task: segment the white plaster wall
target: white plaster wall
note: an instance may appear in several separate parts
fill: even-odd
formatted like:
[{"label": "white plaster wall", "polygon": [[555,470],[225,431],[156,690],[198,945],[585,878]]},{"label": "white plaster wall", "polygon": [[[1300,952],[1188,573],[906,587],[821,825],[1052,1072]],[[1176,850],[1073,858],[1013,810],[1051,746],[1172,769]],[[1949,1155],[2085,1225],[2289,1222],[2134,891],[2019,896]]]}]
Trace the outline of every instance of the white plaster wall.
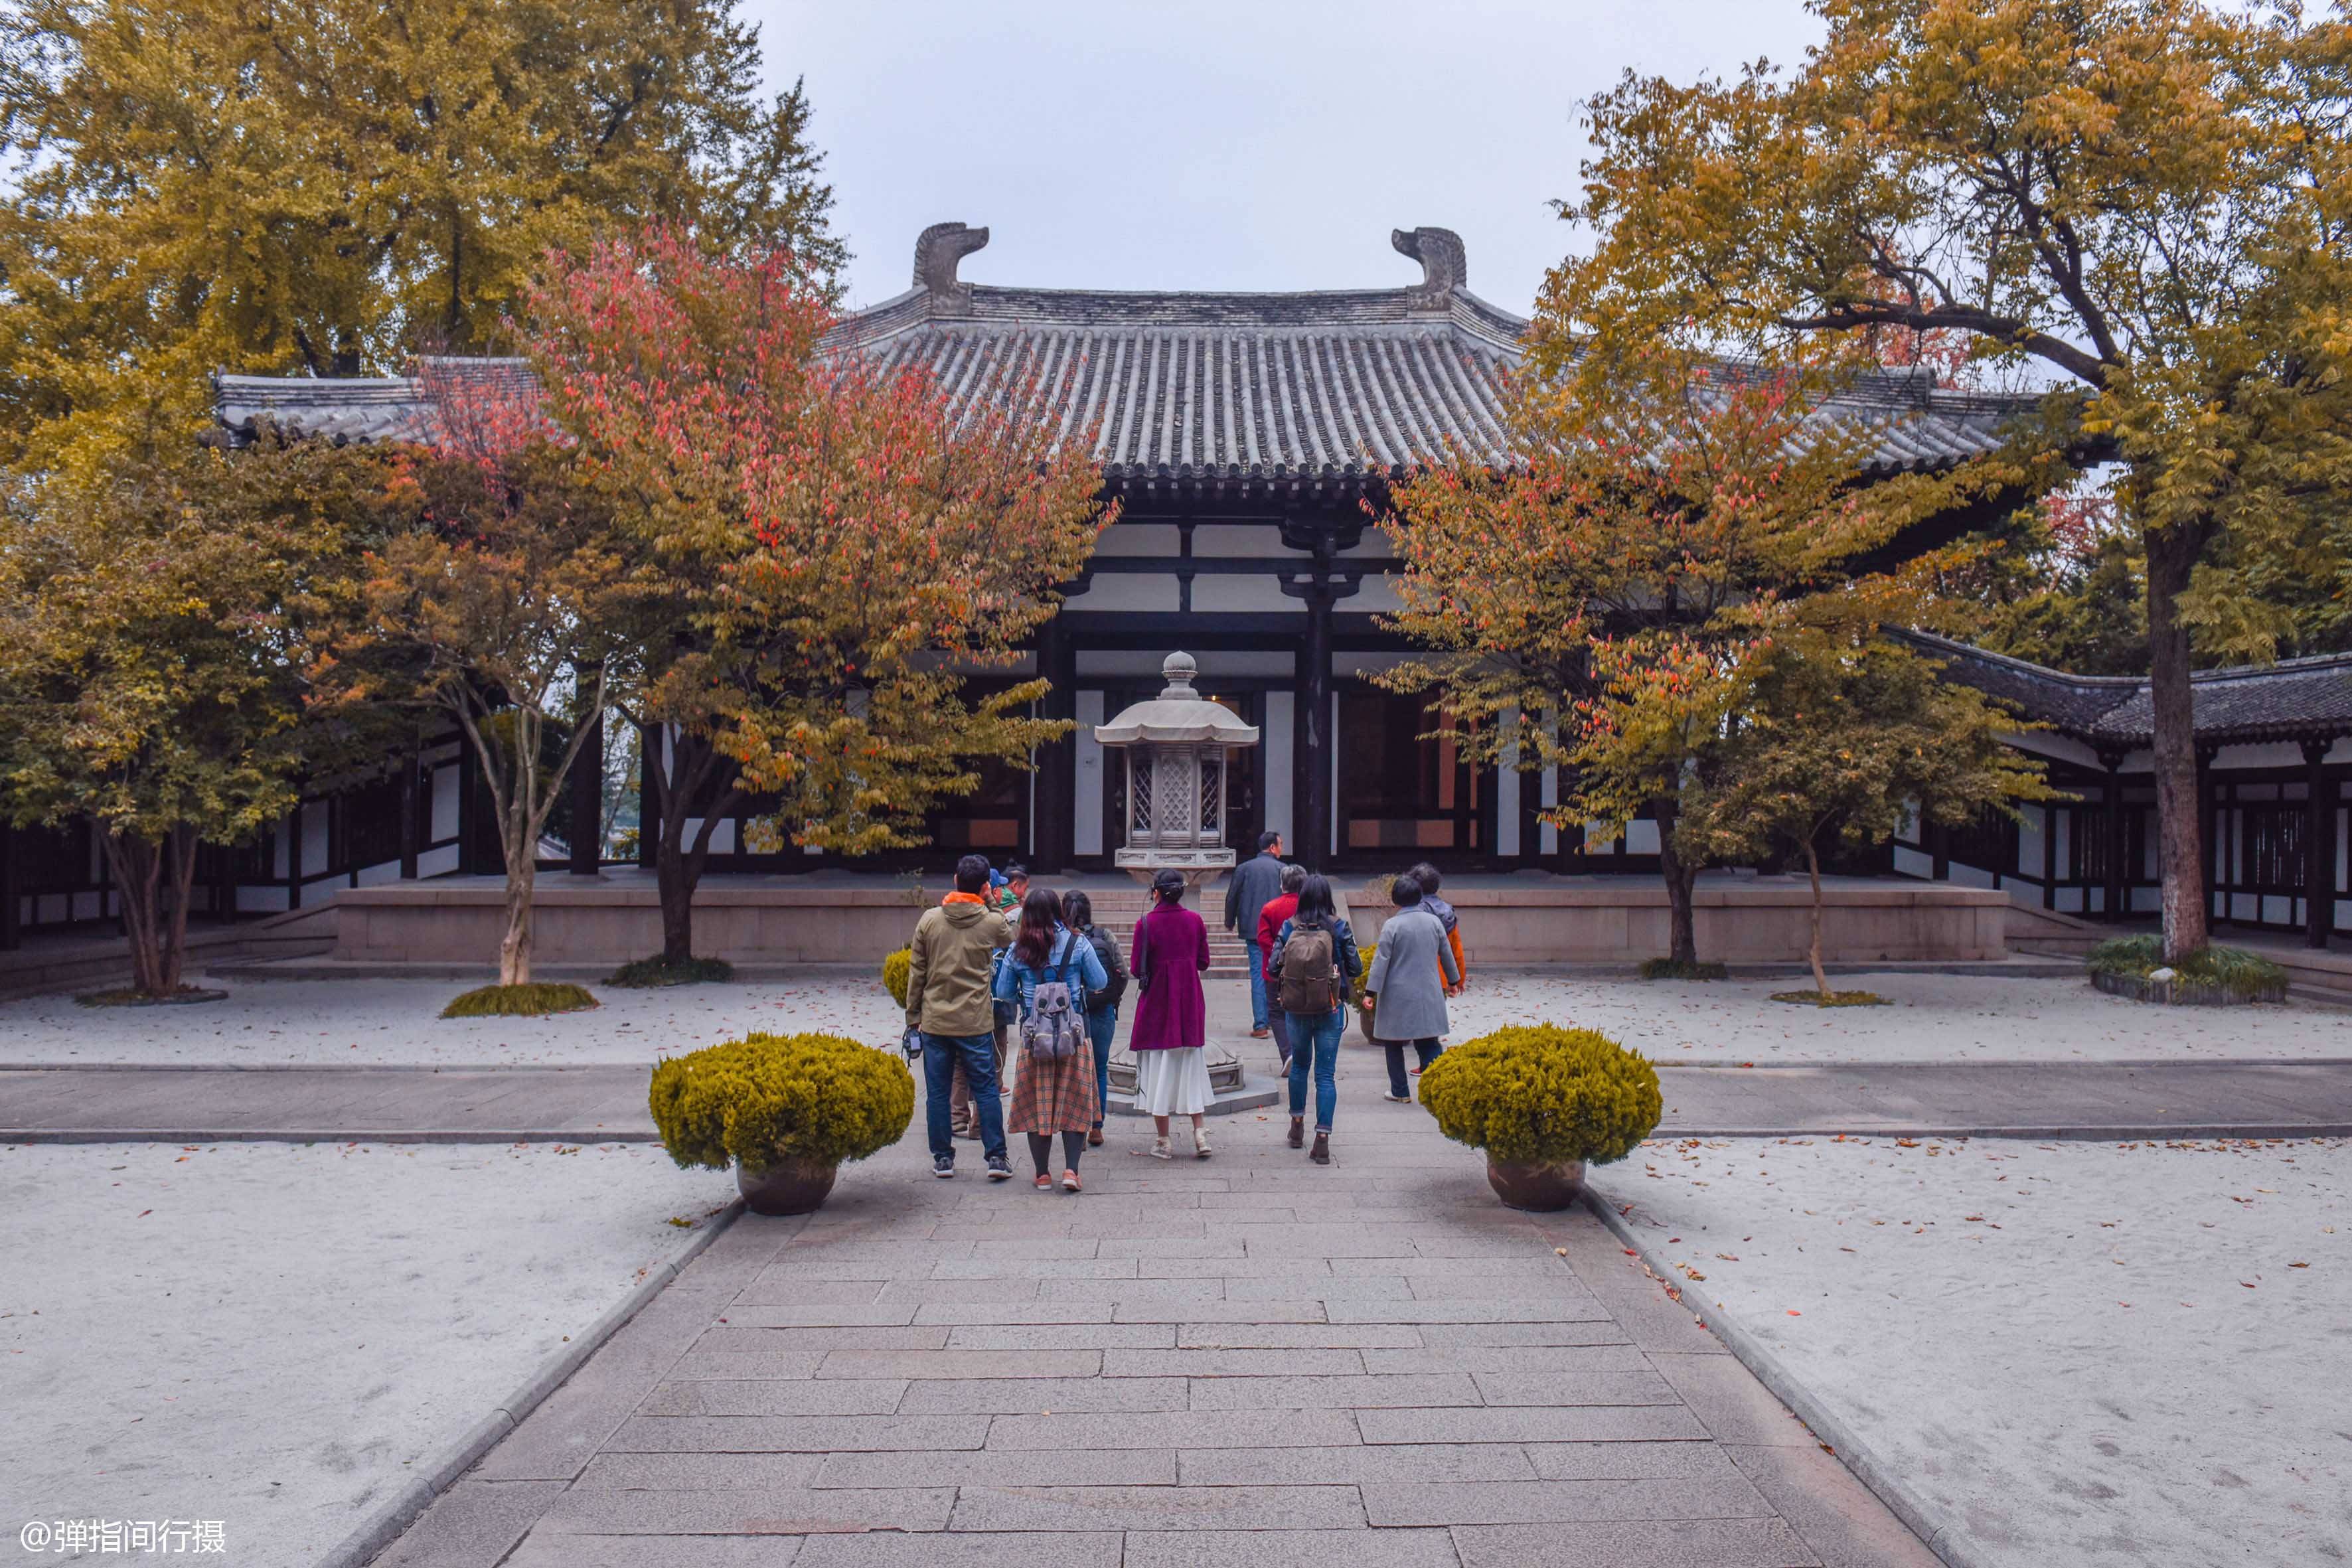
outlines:
[{"label": "white plaster wall", "polygon": [[1080,689],[1076,696],[1076,717],[1079,724],[1075,750],[1074,846],[1078,855],[1096,855],[1105,852],[1103,809],[1107,752],[1095,739],[1094,728],[1106,721],[1104,691]]}]

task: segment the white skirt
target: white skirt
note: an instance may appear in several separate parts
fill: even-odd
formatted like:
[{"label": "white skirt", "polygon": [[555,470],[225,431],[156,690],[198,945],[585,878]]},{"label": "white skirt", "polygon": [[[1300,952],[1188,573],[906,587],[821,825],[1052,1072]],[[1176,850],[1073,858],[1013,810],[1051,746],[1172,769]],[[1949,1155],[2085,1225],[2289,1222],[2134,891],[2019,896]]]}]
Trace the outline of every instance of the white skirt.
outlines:
[{"label": "white skirt", "polygon": [[1134,1103],[1139,1111],[1154,1116],[1192,1115],[1205,1113],[1213,1094],[1202,1047],[1137,1051],[1138,1081]]}]

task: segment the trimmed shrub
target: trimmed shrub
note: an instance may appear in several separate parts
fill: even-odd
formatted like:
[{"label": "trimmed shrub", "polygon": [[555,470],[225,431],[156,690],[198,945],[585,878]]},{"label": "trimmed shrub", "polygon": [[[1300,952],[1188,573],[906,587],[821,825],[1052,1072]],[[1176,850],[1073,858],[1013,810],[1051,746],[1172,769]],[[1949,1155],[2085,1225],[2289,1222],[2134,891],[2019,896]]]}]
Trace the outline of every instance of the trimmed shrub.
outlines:
[{"label": "trimmed shrub", "polygon": [[1643,961],[1638,968],[1639,976],[1644,980],[1660,980],[1668,979],[1703,981],[1723,980],[1728,977],[1727,966],[1722,963],[1708,961],[1682,962],[1671,958],[1660,957]]},{"label": "trimmed shrub", "polygon": [[665,1146],[677,1164],[725,1169],[731,1162],[756,1174],[784,1157],[835,1163],[865,1158],[898,1141],[910,1123],[916,1096],[911,1073],[901,1058],[842,1037],[814,1034],[782,1036],[757,1033],[657,1063],[649,1088],[649,1108]]},{"label": "trimmed shrub", "polygon": [[696,957],[674,964],[660,955],[627,962],[604,980],[607,984],[625,988],[656,988],[675,985],[732,981],[734,973],[731,964],[721,959]]},{"label": "trimmed shrub", "polygon": [[446,1006],[439,1016],[448,1018],[541,1016],[591,1009],[600,1005],[590,992],[576,984],[537,984],[485,986],[461,994]]},{"label": "trimmed shrub", "polygon": [[881,977],[886,988],[902,1011],[907,1007],[911,967],[911,948],[904,948],[892,952],[886,956],[881,968]]},{"label": "trimmed shrub", "polygon": [[[2284,1001],[2289,978],[2283,966],[2252,952],[2210,945],[2168,966],[2176,976],[2166,991],[2173,1002]],[[2095,945],[2085,957],[2085,968],[2094,979],[2126,983],[2117,989],[2146,997],[2156,984],[2149,977],[2165,967],[2161,936],[2150,933],[2114,938]]]},{"label": "trimmed shrub", "polygon": [[1654,1131],[1664,1110],[1656,1071],[1644,1058],[1592,1029],[1566,1029],[1549,1025],[1507,1026],[1447,1049],[1422,1074],[1420,1098],[1447,1138],[1486,1152],[1493,1160],[1507,1163],[1545,1163],[1579,1160],[1600,1164],[1622,1158]]}]

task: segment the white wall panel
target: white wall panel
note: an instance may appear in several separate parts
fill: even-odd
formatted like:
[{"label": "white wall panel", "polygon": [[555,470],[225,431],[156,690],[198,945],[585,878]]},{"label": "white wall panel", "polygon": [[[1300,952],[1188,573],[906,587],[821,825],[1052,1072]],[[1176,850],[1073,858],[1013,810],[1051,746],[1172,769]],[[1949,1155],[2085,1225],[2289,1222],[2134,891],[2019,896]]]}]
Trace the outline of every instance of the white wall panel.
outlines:
[{"label": "white wall panel", "polygon": [[1097,855],[1105,852],[1103,810],[1105,782],[1108,753],[1095,739],[1094,728],[1106,721],[1104,691],[1081,689],[1076,693],[1075,716],[1079,723],[1075,749],[1074,847],[1078,855]]}]

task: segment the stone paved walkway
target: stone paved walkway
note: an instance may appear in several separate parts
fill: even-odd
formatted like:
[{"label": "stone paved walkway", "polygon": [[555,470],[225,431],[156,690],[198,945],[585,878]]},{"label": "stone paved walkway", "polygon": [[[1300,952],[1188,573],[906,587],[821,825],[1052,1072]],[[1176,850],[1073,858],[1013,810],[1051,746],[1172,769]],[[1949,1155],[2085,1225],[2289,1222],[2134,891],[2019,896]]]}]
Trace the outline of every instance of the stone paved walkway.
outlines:
[{"label": "stone paved walkway", "polygon": [[[1782,1135],[1805,1132],[2063,1137],[2314,1136],[2352,1134],[2352,1062],[1994,1063],[1659,1068],[1667,1107],[1660,1136]],[[46,1140],[205,1142],[257,1137],[297,1142],[361,1137],[425,1142],[595,1142],[651,1140],[645,1066],[554,1068],[0,1068],[0,1142]],[[1377,1085],[1380,1054],[1352,1040],[1342,1058],[1367,1085]],[[1272,1068],[1270,1045],[1244,1042],[1253,1073]]]},{"label": "stone paved walkway", "polygon": [[740,1220],[379,1559],[383,1564],[528,1568],[821,1568],[1034,1563],[1051,1568],[1334,1564],[1353,1568],[1931,1564],[1935,1559],[1587,1215],[1525,1216],[1496,1204],[1476,1155],[1442,1141],[1419,1108],[1379,1105],[1372,1074],[1345,1073],[1337,1163],[1318,1169],[1282,1144],[1283,1120],[1248,1115],[1214,1123],[1214,1159],[1157,1164],[1129,1123],[1086,1160],[1081,1196],[982,1182],[973,1144],[953,1183],[931,1179],[919,1136],[845,1174],[824,1211],[803,1221]]}]

